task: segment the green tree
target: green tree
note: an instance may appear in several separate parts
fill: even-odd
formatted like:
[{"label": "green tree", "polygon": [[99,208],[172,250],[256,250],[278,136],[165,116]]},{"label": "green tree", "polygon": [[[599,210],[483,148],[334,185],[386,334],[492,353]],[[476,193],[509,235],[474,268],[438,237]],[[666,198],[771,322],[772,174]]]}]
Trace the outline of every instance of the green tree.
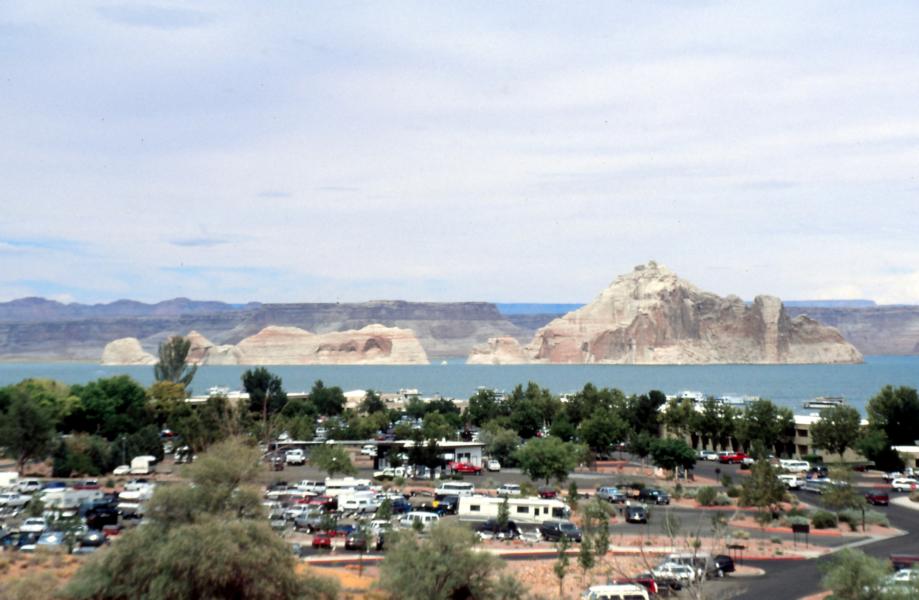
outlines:
[{"label": "green tree", "polygon": [[499,531],[503,532],[507,529],[510,519],[509,501],[506,495],[499,506],[499,508],[496,521]]},{"label": "green tree", "polygon": [[337,586],[322,578],[297,576],[295,560],[286,543],[271,531],[262,514],[260,492],[252,485],[259,468],[257,450],[234,440],[218,444],[187,468],[191,483],[166,486],[157,489],[145,515],[145,525],[124,533],[111,549],[95,555],[80,568],[66,588],[65,597],[75,600],[127,600],[131,598],[145,598],[151,600],[178,600],[184,598],[246,598],[258,600],[331,599],[337,597]]},{"label": "green tree", "polygon": [[579,549],[578,556],[578,563],[582,570],[584,579],[587,575],[587,574],[596,564],[596,556],[594,552],[593,540],[591,536],[583,536]]},{"label": "green tree", "polygon": [[783,502],[788,495],[784,485],[777,477],[777,473],[768,460],[757,460],[752,467],[750,475],[742,485],[739,501],[740,505],[756,507],[769,512],[771,514],[776,512],[779,503]]},{"label": "green tree", "polygon": [[385,520],[390,520],[393,515],[393,504],[391,498],[385,498],[380,504],[376,511],[375,515],[376,519]]},{"label": "green tree", "polygon": [[485,446],[485,450],[489,456],[497,460],[504,466],[511,466],[513,463],[513,457],[514,453],[520,444],[520,439],[515,430],[504,428],[490,423],[480,432],[480,440]]},{"label": "green tree", "polygon": [[101,435],[111,441],[123,434],[130,434],[154,422],[154,416],[148,408],[146,390],[130,377],[125,375],[97,379],[85,385],[73,385],[71,390],[79,399],[79,406],[60,426],[61,430],[67,432],[83,432]]},{"label": "green tree", "polygon": [[869,400],[866,407],[869,423],[873,428],[883,431],[890,445],[910,445],[914,443],[919,425],[919,396],[916,389],[907,387],[895,387],[887,385],[878,394]]},{"label": "green tree", "polygon": [[696,423],[697,415],[693,401],[690,399],[673,399],[668,402],[664,411],[661,417],[661,421],[665,426],[669,435],[681,438],[689,435],[692,431],[693,427]]},{"label": "green tree", "polygon": [[854,446],[860,434],[861,428],[861,417],[857,410],[848,406],[836,406],[820,410],[820,419],[811,426],[810,433],[813,445],[817,447],[838,455],[841,463],[846,449]]},{"label": "green tree", "polygon": [[747,406],[736,423],[736,435],[746,449],[750,449],[758,446],[767,449],[778,450],[781,454],[794,435],[794,417],[792,411],[786,407],[778,407],[771,401],[767,399],[757,399]]},{"label": "green tree", "polygon": [[695,466],[697,456],[693,449],[684,441],[680,439],[669,438],[655,440],[651,443],[650,452],[653,462],[657,467],[674,472],[678,466],[688,470]]},{"label": "green tree", "polygon": [[567,479],[569,473],[573,471],[585,454],[585,449],[578,445],[564,442],[554,437],[532,438],[518,449],[514,455],[516,461],[524,472],[533,480],[544,480],[547,485],[553,479],[561,482]]},{"label": "green tree", "polygon": [[27,461],[45,458],[50,450],[54,432],[54,425],[46,410],[39,405],[33,403],[23,395],[17,395],[0,418],[0,444],[11,457],[15,459],[17,472],[21,473]]},{"label": "green tree", "polygon": [[557,555],[556,561],[553,565],[553,572],[558,580],[559,588],[558,598],[564,598],[564,580],[567,574],[570,562],[567,552],[570,547],[570,541],[567,536],[563,534],[558,541],[556,545]]},{"label": "green tree", "polygon": [[585,443],[596,452],[605,452],[615,443],[624,441],[628,432],[628,426],[616,412],[611,409],[604,408],[597,411],[590,417],[582,422],[579,429],[581,441]]},{"label": "green tree", "polygon": [[726,447],[727,442],[734,434],[734,425],[737,411],[732,407],[709,396],[703,401],[701,413],[697,414],[695,428],[699,434],[708,439],[714,448],[721,447]]},{"label": "green tree", "polygon": [[820,566],[824,574],[821,582],[824,588],[832,591],[832,600],[874,600],[883,599],[886,595],[883,586],[884,579],[890,570],[887,562],[867,555],[859,550],[849,549],[844,549],[831,556],[828,561]]},{"label": "green tree", "polygon": [[328,444],[324,444],[314,447],[311,451],[309,457],[309,461],[312,466],[326,473],[328,477],[332,478],[339,474],[350,475],[356,474],[356,470],[352,463],[346,450],[342,447],[338,445]]},{"label": "green tree", "polygon": [[365,397],[362,401],[359,408],[362,413],[369,414],[379,413],[386,411],[386,406],[380,395],[371,389],[366,391]]},{"label": "green tree", "polygon": [[180,336],[174,336],[159,344],[158,352],[159,361],[154,367],[154,373],[156,381],[168,381],[181,384],[187,389],[191,384],[197,369],[197,365],[189,366],[187,362],[188,353],[191,346],[191,341]]},{"label": "green tree", "polygon": [[283,383],[280,376],[273,374],[263,367],[258,367],[254,369],[247,369],[241,376],[244,389],[249,396],[249,407],[252,412],[261,411],[261,422],[264,429],[264,441],[267,446],[271,442],[271,422],[269,417],[282,410],[287,401],[287,395],[283,388]]},{"label": "green tree", "polygon": [[520,586],[511,585],[507,580],[502,581],[500,573],[504,563],[489,553],[475,551],[477,540],[472,531],[462,525],[441,523],[432,528],[429,535],[424,538],[407,533],[398,536],[396,543],[387,553],[380,567],[379,587],[393,598],[404,600],[451,600],[455,598],[503,598],[507,600],[518,600],[522,598]]},{"label": "green tree", "polygon": [[158,426],[162,428],[166,426],[173,416],[185,402],[187,395],[184,385],[170,381],[156,381],[147,391],[147,406]]},{"label": "green tree", "polygon": [[482,426],[486,423],[498,417],[508,415],[507,406],[498,401],[496,394],[492,389],[479,389],[469,400],[465,415],[466,421],[478,426]]},{"label": "green tree", "polygon": [[632,431],[638,433],[644,432],[653,437],[659,435],[660,417],[660,408],[667,402],[666,395],[659,391],[653,390],[646,395],[632,396],[626,401],[625,414]]},{"label": "green tree", "polygon": [[650,455],[652,443],[657,439],[645,431],[637,431],[633,430],[630,435],[629,440],[629,446],[630,452],[638,456],[644,466],[644,460]]},{"label": "green tree", "polygon": [[336,416],[343,413],[346,402],[342,389],[336,386],[330,387],[326,387],[321,380],[317,380],[311,389],[309,397],[319,415],[326,416]]},{"label": "green tree", "polygon": [[438,412],[430,412],[424,416],[422,426],[422,431],[425,438],[437,440],[444,439],[454,439],[456,436],[456,430],[448,422],[446,417],[442,414]]},{"label": "green tree", "polygon": [[847,509],[859,510],[862,514],[862,525],[865,529],[864,519],[867,503],[864,496],[853,483],[851,471],[845,468],[836,468],[831,470],[830,475],[833,483],[826,487],[821,497],[823,503],[826,507],[838,512]]}]

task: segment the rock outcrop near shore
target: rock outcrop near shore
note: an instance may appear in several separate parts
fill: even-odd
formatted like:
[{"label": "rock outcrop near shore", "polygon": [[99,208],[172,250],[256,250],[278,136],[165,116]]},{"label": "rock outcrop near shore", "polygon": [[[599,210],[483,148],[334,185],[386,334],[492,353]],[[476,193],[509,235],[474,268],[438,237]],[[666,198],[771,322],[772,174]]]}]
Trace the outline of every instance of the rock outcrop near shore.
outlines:
[{"label": "rock outcrop near shore", "polygon": [[101,360],[101,364],[106,365],[152,365],[157,362],[157,358],[151,354],[144,351],[139,340],[135,338],[121,338],[108,343],[103,350]]},{"label": "rock outcrop near shore", "polygon": [[509,338],[501,338],[476,347],[467,359],[470,364],[567,363],[630,364],[708,364],[857,363],[862,362],[862,355],[835,330],[806,317],[789,318],[779,298],[758,295],[750,306],[734,295],[723,298],[701,290],[664,267],[650,262],[617,279],[591,303],[552,321],[537,332],[529,344],[521,346]]},{"label": "rock outcrop near shore", "polygon": [[[420,342],[411,330],[373,324],[356,330],[316,334],[296,327],[268,326],[256,334],[242,340],[236,345],[215,345],[198,331],[192,331],[186,337],[191,343],[188,359],[191,364],[208,365],[301,365],[324,364],[389,364],[393,365],[428,364],[428,358]],[[144,352],[139,341],[133,337],[109,343],[103,354],[103,364],[154,364],[156,358]],[[122,356],[126,362],[119,362]]]}]

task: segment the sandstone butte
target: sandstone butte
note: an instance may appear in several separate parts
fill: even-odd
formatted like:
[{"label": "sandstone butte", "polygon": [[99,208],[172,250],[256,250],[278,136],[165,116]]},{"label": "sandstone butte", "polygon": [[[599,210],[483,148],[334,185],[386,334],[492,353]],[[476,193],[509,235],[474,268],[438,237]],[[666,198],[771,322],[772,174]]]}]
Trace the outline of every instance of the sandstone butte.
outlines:
[{"label": "sandstone butte", "polygon": [[750,306],[733,294],[724,298],[701,290],[663,266],[650,262],[618,278],[591,303],[554,320],[537,332],[531,342],[524,346],[510,337],[493,338],[472,350],[467,364],[708,364],[859,363],[863,361],[861,353],[836,330],[804,316],[789,318],[779,298],[758,295]]},{"label": "sandstone butte", "polygon": [[[192,331],[186,337],[191,343],[187,360],[193,364],[220,365],[301,365],[324,364],[429,364],[426,353],[412,330],[373,324],[354,330],[317,334],[295,327],[269,326],[234,345],[215,345],[197,331]],[[157,358],[144,352],[137,338],[124,338],[108,343],[103,352],[103,364],[154,364]],[[148,357],[141,362],[141,355]]]}]

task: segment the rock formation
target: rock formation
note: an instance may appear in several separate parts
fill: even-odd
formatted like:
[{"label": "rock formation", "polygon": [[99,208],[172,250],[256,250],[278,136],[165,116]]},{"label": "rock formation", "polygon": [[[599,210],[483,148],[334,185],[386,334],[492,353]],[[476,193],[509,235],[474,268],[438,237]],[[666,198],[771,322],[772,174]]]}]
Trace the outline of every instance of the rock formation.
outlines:
[{"label": "rock formation", "polygon": [[701,290],[663,267],[651,262],[617,279],[591,303],[554,320],[539,330],[528,345],[521,347],[512,338],[502,338],[477,347],[467,361],[472,364],[553,363],[649,364],[771,363],[857,363],[862,361],[862,355],[835,330],[805,317],[789,318],[780,300],[770,296],[758,296],[749,307],[737,296],[721,297]]},{"label": "rock formation", "polygon": [[[411,330],[387,327],[377,324],[354,330],[317,334],[295,327],[269,326],[252,336],[245,338],[236,345],[216,345],[197,331],[190,332],[186,337],[191,343],[188,358],[188,363],[203,365],[295,365],[322,364],[428,364],[428,358],[418,339]],[[103,359],[103,364],[154,364],[156,358],[144,352],[138,339],[126,338],[107,344]]]},{"label": "rock formation", "polygon": [[151,365],[157,363],[157,358],[151,354],[144,351],[139,340],[130,337],[115,340],[107,344],[103,351],[101,359],[101,364],[106,365]]}]

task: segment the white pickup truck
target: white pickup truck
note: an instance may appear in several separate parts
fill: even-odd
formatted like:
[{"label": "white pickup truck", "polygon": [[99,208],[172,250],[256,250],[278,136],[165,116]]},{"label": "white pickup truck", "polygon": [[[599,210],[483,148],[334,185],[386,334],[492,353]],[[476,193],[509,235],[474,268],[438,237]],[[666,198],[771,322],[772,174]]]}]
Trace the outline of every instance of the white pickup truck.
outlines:
[{"label": "white pickup truck", "polygon": [[791,489],[800,489],[803,484],[803,480],[798,475],[790,474],[781,474],[776,476],[781,482],[785,484],[786,488]]}]

